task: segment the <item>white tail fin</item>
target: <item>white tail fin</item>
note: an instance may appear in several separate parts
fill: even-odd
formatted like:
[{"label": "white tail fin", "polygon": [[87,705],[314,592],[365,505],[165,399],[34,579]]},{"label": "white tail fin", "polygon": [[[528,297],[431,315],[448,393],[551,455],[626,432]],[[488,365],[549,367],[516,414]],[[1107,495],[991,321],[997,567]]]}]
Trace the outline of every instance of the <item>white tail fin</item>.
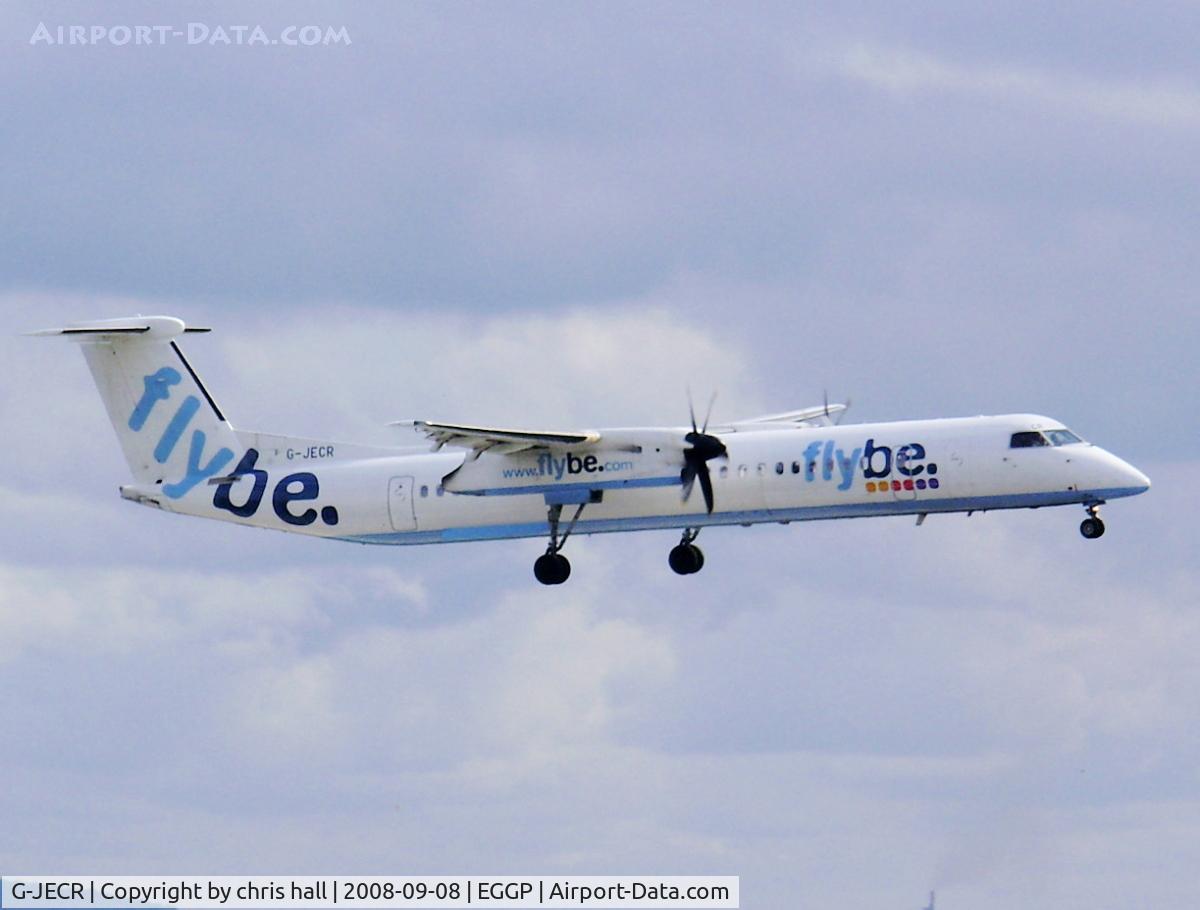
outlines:
[{"label": "white tail fin", "polygon": [[233,468],[242,450],[237,435],[180,350],[175,339],[186,332],[203,332],[207,329],[188,328],[181,320],[172,317],[154,316],[92,322],[34,333],[40,335],[62,335],[80,343],[135,481],[143,489],[176,501],[208,480]]}]

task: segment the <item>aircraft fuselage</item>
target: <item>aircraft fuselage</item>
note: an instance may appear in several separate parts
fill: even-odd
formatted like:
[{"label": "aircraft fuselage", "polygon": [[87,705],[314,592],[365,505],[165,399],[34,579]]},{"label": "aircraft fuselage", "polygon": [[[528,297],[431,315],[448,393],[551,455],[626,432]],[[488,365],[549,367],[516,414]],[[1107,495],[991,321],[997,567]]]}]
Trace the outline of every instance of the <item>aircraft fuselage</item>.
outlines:
[{"label": "aircraft fuselage", "polygon": [[1150,484],[1142,473],[1110,453],[1086,442],[1012,448],[1012,435],[1062,427],[1057,421],[1034,414],[764,430],[723,434],[729,455],[712,463],[715,509],[708,515],[699,496],[683,502],[677,454],[666,444],[685,430],[637,429],[600,431],[605,438],[662,438],[663,446],[643,445],[641,451],[602,452],[562,450],[529,454],[527,459],[484,452],[472,461],[460,451],[395,455],[339,456],[348,447],[332,444],[302,448],[249,449],[225,482],[197,486],[179,499],[167,499],[144,487],[122,488],[168,510],[256,526],[376,544],[410,544],[546,536],[548,506],[586,504],[574,533],[670,528],[1099,503],[1144,491]]}]

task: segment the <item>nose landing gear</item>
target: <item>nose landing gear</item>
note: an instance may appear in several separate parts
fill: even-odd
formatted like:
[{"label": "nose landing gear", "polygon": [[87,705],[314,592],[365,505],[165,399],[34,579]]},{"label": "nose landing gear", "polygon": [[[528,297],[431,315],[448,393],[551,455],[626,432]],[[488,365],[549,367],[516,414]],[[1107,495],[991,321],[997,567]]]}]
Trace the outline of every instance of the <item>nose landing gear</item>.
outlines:
[{"label": "nose landing gear", "polygon": [[669,552],[668,562],[672,570],[679,575],[695,574],[703,568],[704,562],[704,554],[693,542],[698,535],[700,528],[687,528],[683,533],[680,543]]},{"label": "nose landing gear", "polygon": [[1085,507],[1089,517],[1083,520],[1080,525],[1080,532],[1083,537],[1090,540],[1098,538],[1104,534],[1105,530],[1105,525],[1099,516],[1099,509],[1100,503],[1093,503]]}]

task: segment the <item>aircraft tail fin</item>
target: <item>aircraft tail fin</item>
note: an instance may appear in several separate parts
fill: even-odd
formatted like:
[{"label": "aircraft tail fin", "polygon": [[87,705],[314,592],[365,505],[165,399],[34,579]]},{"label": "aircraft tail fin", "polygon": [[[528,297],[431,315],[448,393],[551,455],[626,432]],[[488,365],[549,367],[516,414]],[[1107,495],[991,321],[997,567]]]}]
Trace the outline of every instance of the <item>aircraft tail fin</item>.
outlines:
[{"label": "aircraft tail fin", "polygon": [[234,430],[185,357],[175,339],[184,334],[209,330],[186,326],[182,320],[166,316],[136,317],[83,323],[30,334],[63,336],[80,344],[139,490],[176,501],[232,467],[243,448]]}]

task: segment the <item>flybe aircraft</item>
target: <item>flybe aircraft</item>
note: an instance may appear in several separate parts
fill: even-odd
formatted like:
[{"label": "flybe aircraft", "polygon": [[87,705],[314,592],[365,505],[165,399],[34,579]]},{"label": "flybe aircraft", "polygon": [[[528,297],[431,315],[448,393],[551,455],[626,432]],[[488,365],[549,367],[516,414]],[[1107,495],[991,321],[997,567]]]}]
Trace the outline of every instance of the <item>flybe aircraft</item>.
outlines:
[{"label": "flybe aircraft", "polygon": [[184,335],[209,331],[172,317],[158,316],[96,321],[35,333],[64,336],[80,343],[133,477],[119,492],[127,500],[167,511],[353,542],[398,545],[545,537],[548,545],[534,563],[534,576],[545,585],[562,584],[572,569],[562,550],[571,534],[675,528],[683,535],[667,558],[672,571],[685,576],[702,570],[704,557],[694,540],[708,526],[914,514],[919,525],[928,514],[1077,504],[1087,511],[1079,529],[1086,539],[1100,538],[1105,528],[1098,511],[1105,501],[1146,492],[1151,481],[1139,470],[1048,417],[1028,414],[839,425],[845,404],[824,405],[710,426],[708,417],[685,426],[550,431],[487,427],[419,420],[402,422],[428,437],[429,449],[373,447],[235,429],[185,357],[179,342]]}]

